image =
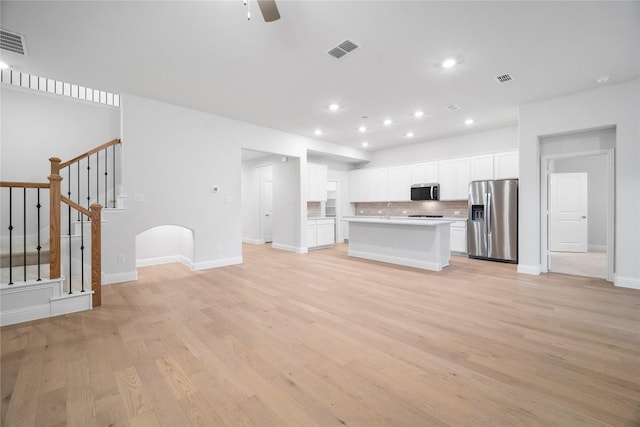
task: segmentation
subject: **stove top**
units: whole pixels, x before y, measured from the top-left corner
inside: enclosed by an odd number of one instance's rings
[[[408,217],[415,218],[441,218],[444,216],[442,215],[425,215],[420,214],[416,215],[408,215]]]

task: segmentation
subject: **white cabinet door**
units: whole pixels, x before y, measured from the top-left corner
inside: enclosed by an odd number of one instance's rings
[[[440,193],[440,200],[455,200],[455,160],[443,160],[438,162],[439,175]]]
[[[500,153],[494,154],[494,178],[497,179],[519,178],[519,158],[518,151],[511,152]]]
[[[468,185],[470,181],[470,168],[471,162],[470,158],[460,158],[458,159],[444,160],[439,162],[440,200],[464,200],[468,199]]]
[[[434,161],[435,162],[429,162],[411,165],[411,184],[432,183],[439,183],[439,173],[438,162]]]
[[[469,158],[462,158],[458,159],[455,159],[454,163],[455,177],[454,200],[468,200],[468,188],[470,180],[470,168],[471,162]]]
[[[317,220],[308,220],[307,223],[307,247],[309,248],[316,247],[317,245],[316,221]]]
[[[350,202],[362,202],[367,201],[368,197],[368,187],[366,179],[366,170],[355,170],[350,172],[350,183],[351,187]]]
[[[401,166],[397,167],[392,167],[388,169],[388,192],[389,190],[388,199],[390,201],[411,201],[411,195],[410,189],[411,183],[411,166]]]
[[[450,225],[450,251],[460,253],[467,253],[467,247],[466,242],[467,238],[466,233],[466,221],[457,221]]]
[[[372,169],[368,171],[365,177],[368,181],[369,192],[367,201],[376,202],[385,202],[389,201],[389,191],[388,168],[384,168],[380,169]]]
[[[490,155],[475,156],[471,158],[471,177],[470,181],[479,180],[490,180],[494,179],[494,157],[491,153]]]
[[[327,166],[318,164],[308,163],[308,201],[327,201]]]
[[[335,224],[333,219],[329,219],[327,220],[317,220],[316,233],[316,239],[317,246],[327,246],[335,244]]]

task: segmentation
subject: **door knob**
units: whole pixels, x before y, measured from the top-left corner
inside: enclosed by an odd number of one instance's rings
[[[586,216],[581,216],[582,219],[586,219],[588,217]]]

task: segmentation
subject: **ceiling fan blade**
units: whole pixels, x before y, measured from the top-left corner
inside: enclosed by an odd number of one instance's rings
[[[280,16],[275,0],[257,0],[257,1],[265,22],[271,22],[280,19]]]

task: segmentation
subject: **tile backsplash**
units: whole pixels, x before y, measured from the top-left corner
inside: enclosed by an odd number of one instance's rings
[[[308,218],[312,218],[321,217],[322,216],[321,203],[322,202],[307,202],[307,216]]]
[[[423,201],[393,202],[392,207],[391,216],[403,216],[423,214],[428,215],[442,215],[445,217],[452,217],[465,219],[468,218],[468,203],[465,199],[455,201]],[[388,207],[388,202],[359,202],[355,204],[355,215],[369,216],[386,215]]]

